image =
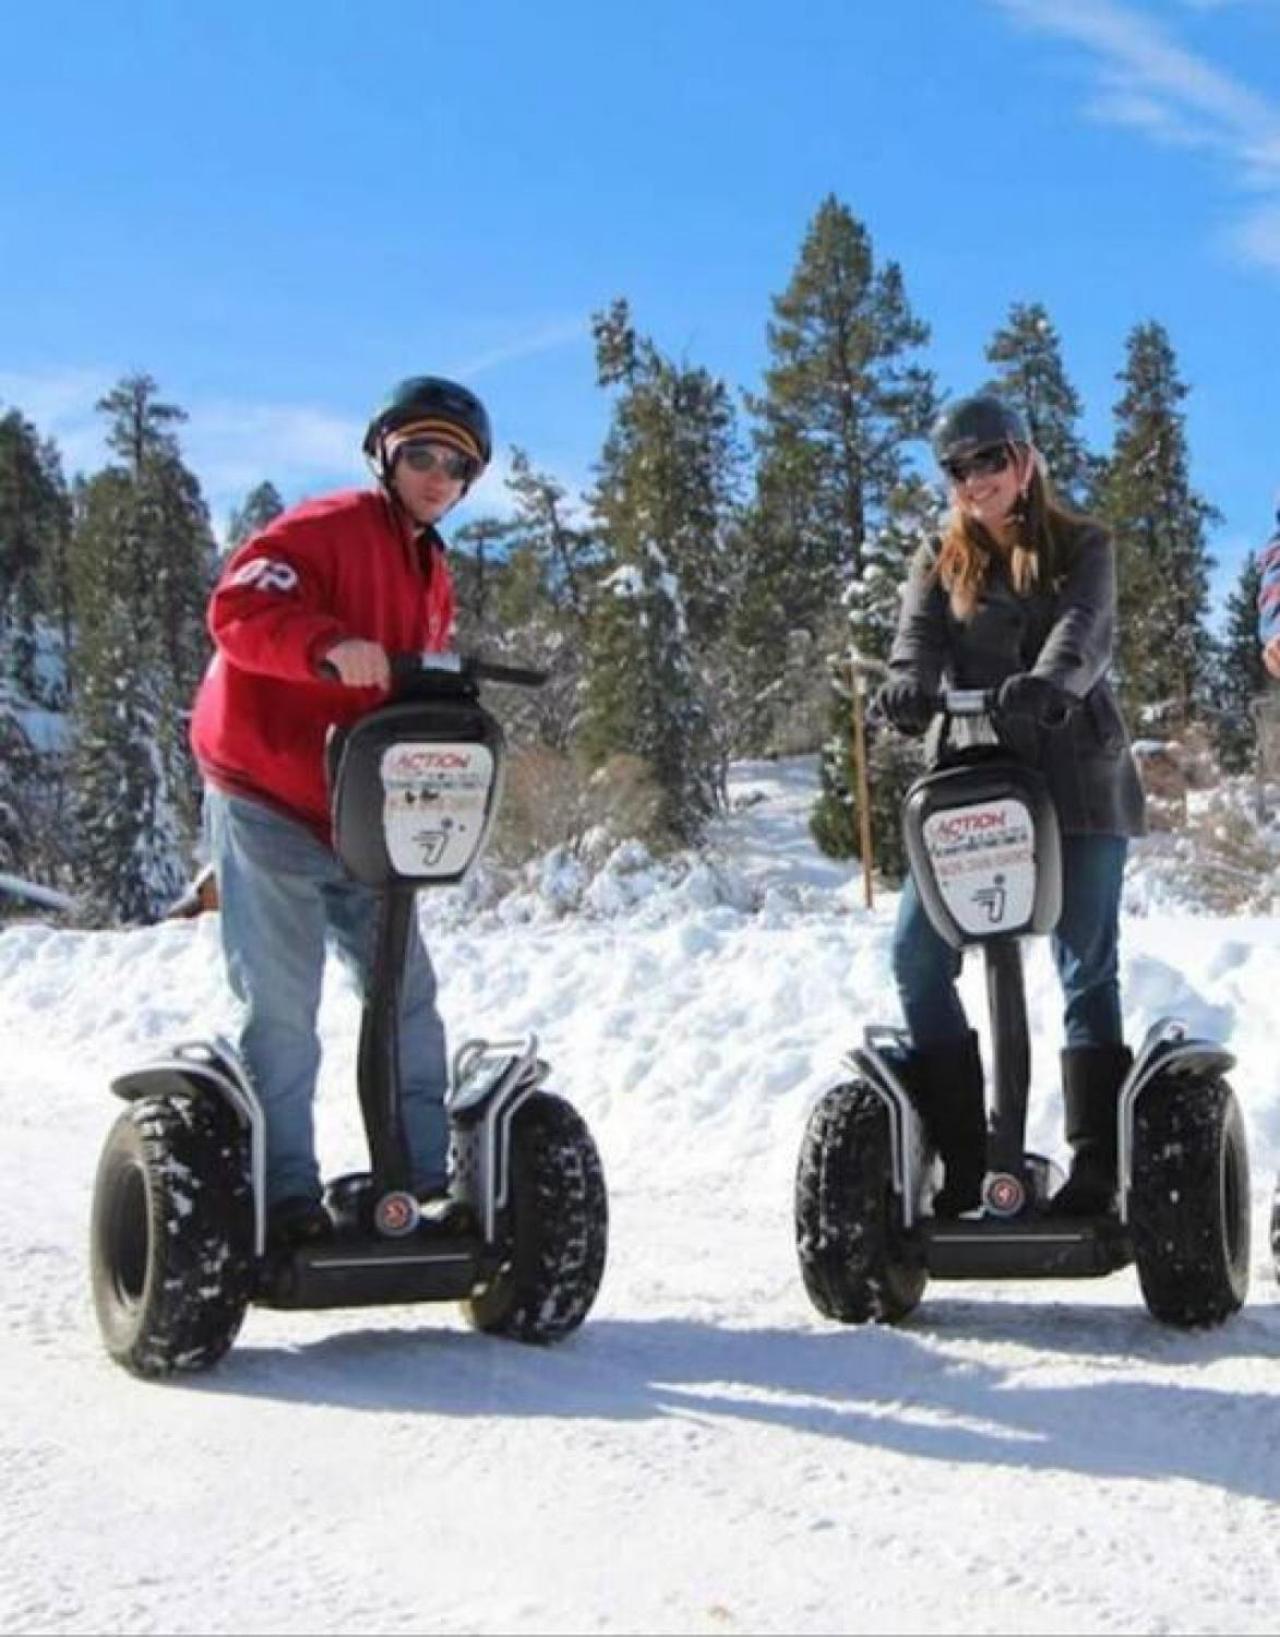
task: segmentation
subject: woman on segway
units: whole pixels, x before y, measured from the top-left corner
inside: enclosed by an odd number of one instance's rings
[[[1070,1176],[1052,1202],[1053,1211],[1082,1217],[1108,1211],[1116,1190],[1117,1095],[1132,1060],[1123,1038],[1117,959],[1119,905],[1128,840],[1144,830],[1142,792],[1123,721],[1108,681],[1116,613],[1115,564],[1110,538],[1097,522],[1066,510],[1053,496],[1041,459],[1018,413],[993,395],[959,399],[940,415],[931,433],[932,449],[948,482],[951,505],[939,538],[916,553],[909,574],[878,712],[903,734],[921,735],[932,721],[939,687],[997,690],[996,728],[1007,746],[1045,774],[1062,830],[1063,908],[1051,945],[1064,996],[1063,1080],[1067,1138],[1074,1152]],[[944,1184],[934,1202],[935,1217],[954,1217],[979,1206],[987,1143],[981,1058],[956,988],[962,957],[933,930],[911,879],[904,885],[894,942],[895,977],[912,1047],[912,1092],[944,1167]]]

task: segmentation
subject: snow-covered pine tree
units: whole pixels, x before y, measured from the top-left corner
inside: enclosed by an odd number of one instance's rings
[[[1207,699],[1211,642],[1207,623],[1211,559],[1204,532],[1219,514],[1191,488],[1185,421],[1180,406],[1187,395],[1169,336],[1157,321],[1137,325],[1128,336],[1126,368],[1117,375],[1125,390],[1115,407],[1116,435],[1099,496],[1099,511],[1114,535],[1118,581],[1118,681],[1129,719],[1139,733],[1184,732]]]
[[[824,851],[838,858],[860,855],[860,831],[852,736],[852,660],[885,661],[892,645],[905,578],[915,550],[937,535],[944,506],[936,486],[914,475],[905,479],[889,497],[882,524],[869,535],[864,551],[864,572],[845,589],[847,644],[843,662],[831,667],[834,697],[833,730],[822,748],[822,792],[811,816],[811,832]],[[901,835],[901,803],[910,782],[922,769],[920,745],[886,727],[868,722],[866,733],[873,857],[877,871],[890,880],[899,880],[906,865]],[[866,674],[866,704],[873,698],[880,677],[871,669]]]
[[[767,704],[774,697],[798,628],[815,641],[815,681],[837,673],[847,637],[841,601],[847,586],[860,584],[868,568],[868,541],[908,474],[907,444],[925,435],[937,403],[933,375],[915,358],[930,332],[911,310],[898,264],[877,265],[869,232],[835,196],[826,198],[809,225],[789,287],[773,300],[768,336],[770,362],[761,396],[748,400],[756,418],[757,488],[749,529],[739,632],[741,649],[751,658],[753,694]],[[830,804],[852,811],[834,764],[825,762],[817,832],[834,846],[846,830]],[[825,706],[836,738],[848,727],[848,700],[837,692]],[[760,737],[767,743],[770,729],[766,719]]]
[[[0,870],[54,884],[61,879],[62,846],[68,830],[62,805],[65,782],[65,746],[60,728],[67,701],[67,634],[70,623],[66,577],[67,542],[70,530],[70,502],[56,445],[41,440],[34,426],[16,409],[0,417]]]
[[[604,559],[590,642],[583,748],[595,766],[618,754],[643,758],[662,791],[661,825],[678,842],[694,841],[717,801],[718,765],[706,689],[707,661],[726,629],[733,572],[731,524],[736,505],[738,457],[728,390],[702,370],[674,364],[635,332],[624,300],[594,318],[599,383],[619,388],[593,500]]]
[[[1023,415],[1035,444],[1045,456],[1053,486],[1069,506],[1087,508],[1098,476],[1098,464],[1090,455],[1076,430],[1082,405],[1065,372],[1059,337],[1043,304],[1012,304],[1006,326],[997,330],[986,350],[987,359],[1000,368],[986,389],[995,392]]]
[[[1215,738],[1222,765],[1228,772],[1245,772],[1251,767],[1255,750],[1257,725],[1253,713],[1253,705],[1265,696],[1270,686],[1258,637],[1258,598],[1261,582],[1261,570],[1256,555],[1248,553],[1226,604],[1224,627],[1212,673],[1210,693],[1215,715]]]
[[[23,699],[36,703],[58,703],[64,678],[64,609],[59,605],[70,525],[70,503],[57,454],[52,445],[42,443],[34,426],[15,408],[0,418],[0,680],[9,683]]]
[[[139,375],[125,379],[97,405],[109,419],[107,442],[122,461],[91,477],[81,492],[72,549],[76,636],[73,666],[76,683],[76,792],[84,890],[103,917],[137,920],[156,913],[184,877],[198,818],[198,786],[186,741],[190,703],[209,649],[203,620],[213,574],[214,543],[198,482],[182,462],[173,427],[186,417],[180,409],[157,400],[154,380]]]
[[[548,682],[536,692],[512,695],[504,702],[519,739],[567,754],[571,749],[583,707],[587,636],[601,560],[600,544],[593,531],[575,519],[566,488],[549,474],[535,469],[525,450],[513,448],[507,482],[515,503],[504,570],[496,595],[498,650],[518,662],[531,664],[547,672]]]

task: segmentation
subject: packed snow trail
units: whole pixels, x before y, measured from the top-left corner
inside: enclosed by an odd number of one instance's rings
[[[897,1019],[887,966],[893,901],[862,910],[860,881],[814,856],[804,836],[807,767],[741,769],[736,790],[764,797],[720,827],[720,869],[673,883],[636,867],[596,895],[597,914],[561,917],[509,901],[467,921],[441,900],[425,910],[452,1038],[537,1028],[559,1088],[581,1107],[600,1143],[612,1194],[611,1253],[600,1300],[583,1330],[563,1347],[535,1350],[469,1333],[451,1306],[292,1315],[252,1309],[232,1354],[210,1375],[159,1386],[135,1381],[104,1358],[87,1294],[86,1228],[96,1154],[115,1111],[109,1074],[170,1041],[229,1023],[213,918],[128,933],[73,933],[32,922],[0,933],[4,1187],[0,1191],[1,1626],[13,1631],[104,1632],[1161,1631],[1273,1631],[1280,1600],[1280,1306],[1266,1239],[1270,1186],[1280,1162],[1280,1084],[1271,1021],[1280,980],[1280,929],[1271,922],[1150,914],[1125,919],[1124,994],[1131,1032],[1170,1010],[1235,1051],[1254,1167],[1254,1284],[1247,1309],[1219,1331],[1185,1336],[1148,1320],[1131,1269],[1098,1282],[930,1285],[918,1313],[902,1328],[848,1330],[821,1320],[804,1299],[793,1248],[791,1180],[805,1116],[865,1023]],[[320,1144],[330,1173],[362,1163],[354,1084],[356,999],[336,974],[324,1002]],[[1046,951],[1027,962],[1036,1057],[1031,1141],[1063,1157],[1055,1089],[1058,994]],[[981,969],[972,961],[963,980],[975,1019],[982,1015]]]

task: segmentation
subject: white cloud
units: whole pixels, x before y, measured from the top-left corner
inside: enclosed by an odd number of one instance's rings
[[[585,337],[588,333],[585,321],[579,318],[553,322],[486,351],[456,366],[453,372],[457,377],[466,380],[503,364],[539,354]]]
[[[1074,41],[1094,54],[1099,88],[1089,107],[1094,116],[1135,129],[1157,142],[1213,151],[1231,165],[1236,186],[1273,195],[1280,209],[1280,106],[1182,45],[1155,19],[1115,0],[994,0],[995,4],[1027,28]],[[1271,230],[1264,225],[1273,215],[1271,206],[1243,220],[1230,238],[1235,249],[1249,261],[1275,267]],[[1203,8],[1226,9],[1221,0],[1183,0]]]

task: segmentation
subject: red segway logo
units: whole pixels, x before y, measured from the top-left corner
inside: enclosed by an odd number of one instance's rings
[[[417,1225],[419,1214],[417,1202],[413,1196],[405,1192],[396,1191],[383,1195],[377,1202],[374,1212],[374,1223],[378,1232],[387,1237],[400,1237],[412,1232]]]
[[[468,769],[471,759],[465,751],[441,750],[407,747],[401,747],[389,759],[388,771],[393,776],[399,777],[428,775],[445,771],[458,771]]]
[[[939,836],[944,842],[953,842],[969,836],[985,833],[994,830],[1005,830],[1008,821],[1005,813],[997,809],[985,809],[960,812],[936,819],[936,829]]]
[[[1016,1215],[1022,1209],[1026,1199],[1026,1191],[1021,1181],[1014,1176],[1006,1173],[997,1173],[988,1178],[984,1188],[984,1204],[993,1215],[1004,1217]]]

